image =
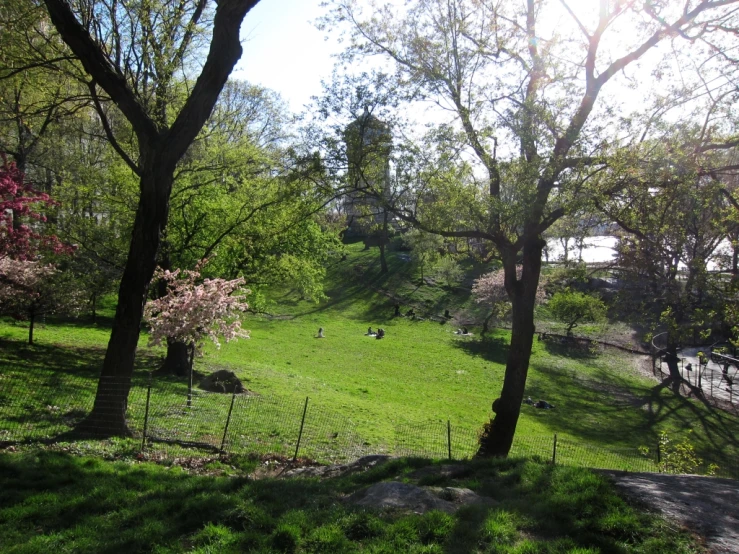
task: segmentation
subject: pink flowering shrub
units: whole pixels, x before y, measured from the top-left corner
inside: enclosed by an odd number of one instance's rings
[[[9,257],[21,260],[31,259],[36,256],[39,249],[47,249],[59,253],[66,253],[71,252],[71,247],[63,243],[54,235],[42,235],[29,225],[14,223],[14,218],[23,218],[43,222],[47,221],[45,216],[31,209],[33,204],[42,204],[50,207],[56,203],[46,194],[37,192],[25,181],[23,173],[19,170],[14,163],[10,163],[3,157],[0,167],[0,257]]]
[[[0,259],[0,303],[3,307],[3,312],[11,312],[12,308],[36,300],[41,293],[40,284],[56,273],[55,268],[51,265],[36,261],[16,260],[5,257]]]
[[[33,342],[34,321],[38,316],[54,313],[74,314],[79,312],[84,305],[84,296],[70,274],[59,271],[52,265],[30,260],[15,260],[9,257],[0,257],[0,314],[13,316],[18,319],[29,321],[29,343]]]
[[[167,294],[160,298],[148,301],[144,311],[144,318],[150,327],[150,344],[158,346],[169,339],[183,342],[192,347],[201,348],[205,339],[209,339],[220,349],[219,336],[227,342],[239,338],[249,338],[249,331],[241,329],[240,315],[249,308],[243,297],[251,291],[242,287],[245,281],[241,278],[232,280],[218,279],[205,279],[199,284],[200,273],[197,267],[196,270],[157,270],[153,279],[163,279],[167,285]]]
[[[505,288],[504,279],[504,270],[500,269],[484,275],[474,281],[472,289],[472,294],[477,303],[494,306],[509,302],[510,300]],[[541,282],[537,289],[536,299],[537,303],[543,303],[546,298],[545,292]],[[516,265],[517,277],[520,280],[522,272],[522,265]]]

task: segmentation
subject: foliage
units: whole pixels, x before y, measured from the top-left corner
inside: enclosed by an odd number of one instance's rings
[[[35,318],[42,315],[57,313],[69,315],[78,313],[84,304],[83,295],[77,284],[69,273],[59,271],[52,265],[38,261],[20,260],[5,257],[0,259],[0,313],[30,321],[29,334],[29,343],[33,343],[33,327]]]
[[[694,444],[690,441],[691,429],[686,436],[679,442],[671,440],[667,432],[661,431],[659,438],[659,444],[660,460],[658,464],[659,470],[665,473],[688,474],[698,474],[701,470],[704,464],[704,460],[697,455]],[[705,469],[705,475],[713,476],[719,468],[716,464],[709,464]],[[648,448],[641,447],[644,453],[648,453]]]
[[[548,303],[549,310],[555,318],[567,325],[567,334],[571,336],[573,328],[582,322],[591,322],[596,323],[605,320],[606,305],[599,298],[581,292],[565,289],[554,294]]]
[[[14,162],[9,162],[3,156],[3,163],[0,167],[0,258],[7,256],[20,260],[33,259],[42,247],[57,252],[65,252],[70,250],[69,246],[63,245],[55,235],[45,235],[41,233],[31,225],[20,222],[21,218],[26,218],[40,222],[46,222],[46,217],[33,209],[34,205],[39,204],[49,206],[55,205],[48,194],[36,192],[25,180],[23,173],[19,170]]]
[[[447,287],[454,287],[464,276],[464,272],[457,261],[453,256],[447,255],[442,257],[435,265],[435,273]]]
[[[444,244],[443,238],[438,235],[424,232],[418,229],[409,229],[402,237],[403,243],[411,249],[411,259],[414,265],[420,269],[421,275],[421,283],[424,279],[424,270],[428,265],[432,264],[438,259],[440,251]]]
[[[498,317],[502,317],[509,312],[511,307],[510,298],[505,286],[505,272],[502,268],[485,274],[473,282],[472,291],[472,295],[476,303],[491,306],[493,310]],[[545,283],[541,282],[537,289],[536,298],[536,302],[540,304],[546,300]],[[522,266],[516,267],[519,278],[522,271]]]
[[[168,339],[180,341],[194,347],[202,347],[203,342],[207,337],[220,349],[219,335],[228,342],[237,338],[249,338],[249,332],[241,329],[240,314],[249,308],[242,297],[250,291],[243,288],[244,280],[240,278],[228,281],[223,279],[204,279],[199,285],[200,271],[197,267],[195,270],[158,270],[154,277],[165,281],[167,292],[164,296],[147,302],[145,309],[145,320],[151,327],[150,344],[157,346]]]

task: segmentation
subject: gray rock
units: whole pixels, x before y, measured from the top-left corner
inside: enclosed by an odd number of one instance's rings
[[[347,499],[348,503],[357,506],[379,509],[390,509],[423,513],[433,510],[438,510],[448,513],[453,513],[458,508],[453,503],[439,498],[426,489],[405,483],[395,482],[381,482],[356,492]]]
[[[406,483],[394,482],[381,482],[354,493],[346,500],[353,505],[378,509],[390,509],[423,513],[433,510],[439,510],[450,514],[455,512],[463,506],[472,505],[494,506],[498,503],[490,498],[479,496],[470,489],[451,487],[420,487]]]

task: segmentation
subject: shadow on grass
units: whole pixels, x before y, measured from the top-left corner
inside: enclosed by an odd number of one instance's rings
[[[451,343],[454,347],[463,351],[471,356],[478,357],[490,362],[498,364],[505,365],[507,360],[509,347],[509,339],[503,336],[497,335],[482,338],[459,336],[455,335],[456,340]]]
[[[587,341],[579,340],[573,338],[549,336],[544,339],[538,338],[537,340],[543,344],[546,351],[551,355],[580,360],[593,359],[597,358],[599,355],[598,351],[591,346]]]
[[[661,432],[665,431],[678,439],[690,428],[696,432],[691,439],[696,445],[700,455],[708,459],[727,461],[739,452],[739,419],[700,400],[688,398],[676,392],[668,380],[654,385],[638,384],[611,371],[598,370],[588,377],[535,362],[536,375],[530,374],[526,394],[535,399],[545,399],[557,407],[553,410],[540,410],[524,405],[521,410],[555,432],[560,432],[601,445],[605,436],[612,443],[634,444],[636,439],[653,449],[656,445]]]
[[[18,371],[26,372],[31,371],[84,376],[97,379],[105,354],[105,349],[98,347],[81,347],[66,345],[42,344],[29,345],[23,340],[0,339],[0,372],[7,374]],[[155,369],[161,362],[159,355],[140,349],[137,353],[134,371],[144,370],[149,371]]]
[[[457,553],[512,546],[526,539],[532,552],[549,553],[591,549],[613,552],[648,541],[658,551],[688,551],[669,541],[684,540],[687,534],[661,529],[657,517],[634,510],[619,497],[605,479],[587,471],[518,460],[468,462],[458,478],[446,477],[437,481],[439,486],[466,487],[496,500],[487,505],[468,506],[451,515],[436,511],[419,514],[403,510],[389,511],[353,507],[340,498],[381,480],[416,482],[418,469],[441,470],[442,466],[427,461],[398,459],[367,471],[332,479],[253,479],[187,475],[177,467],[132,464],[130,460],[117,463],[74,457],[64,453],[39,451],[21,455],[0,455],[0,531],[5,547],[45,553],[63,544],[65,550],[80,552],[196,551],[201,552],[354,552],[360,550],[390,552],[427,551]],[[201,469],[225,467],[215,459]]]

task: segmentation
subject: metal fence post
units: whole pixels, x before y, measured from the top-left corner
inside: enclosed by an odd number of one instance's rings
[[[221,453],[223,453],[228,431],[236,394],[235,390],[233,391],[231,401],[224,429],[224,431],[220,448]]]
[[[555,465],[556,463],[557,440],[557,435],[555,432],[554,436],[553,445],[552,461],[552,465]]]
[[[142,452],[145,448],[147,435],[150,400],[151,389],[152,381],[152,374],[150,371],[149,376],[145,409],[145,416],[143,428],[143,432],[141,448]]]
[[[660,442],[658,441],[656,451],[657,455],[657,459],[658,469],[661,462],[661,453]],[[660,471],[661,473],[661,468]]]
[[[711,376],[710,381],[711,379],[710,388],[710,395],[712,398],[713,394],[713,385],[714,375],[714,371],[715,370],[711,369]]]
[[[448,420],[447,423],[447,431],[448,453],[448,460],[452,460],[451,439],[451,431],[450,420]]]
[[[300,426],[299,435],[297,441],[296,448],[293,460],[293,463],[297,458],[300,444],[302,436],[304,425],[307,409],[308,405],[309,397],[306,397],[305,404]]]

